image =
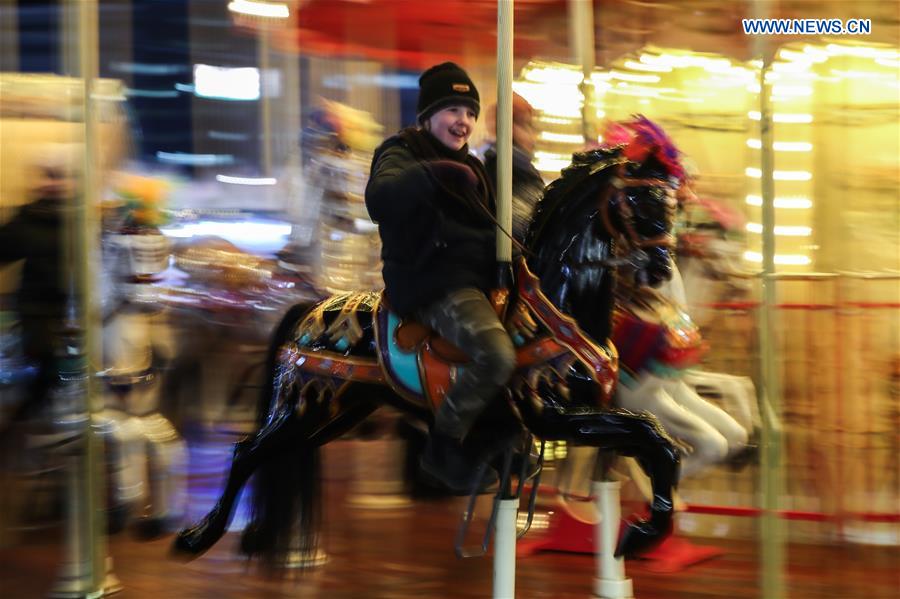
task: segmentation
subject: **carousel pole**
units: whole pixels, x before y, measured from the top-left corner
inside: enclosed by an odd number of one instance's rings
[[[621,518],[620,497],[620,481],[602,480],[593,483],[593,494],[596,498],[597,511],[600,516],[595,529],[596,577],[594,583],[594,595],[606,599],[631,599],[633,595],[632,581],[625,576],[624,557],[614,557],[614,550],[617,545]]]
[[[596,120],[596,109],[594,105],[593,85],[591,79],[595,66],[595,48],[593,2],[589,0],[569,0],[569,23],[570,45],[575,63],[581,65],[583,78],[579,88],[583,95],[582,118],[582,134],[586,143],[596,142],[596,136],[594,124]]]
[[[14,72],[19,70],[19,42],[17,4],[17,0],[0,0],[0,72]]]
[[[763,596],[773,599],[780,599],[785,596],[784,581],[784,530],[777,514],[783,489],[782,442],[779,427],[775,426],[770,415],[774,413],[777,422],[781,420],[781,396],[776,339],[775,308],[777,301],[775,262],[774,162],[772,112],[766,76],[771,67],[772,51],[765,35],[754,36],[753,56],[763,62],[759,72],[761,185],[762,207],[762,301],[759,311],[758,328],[761,376],[763,383],[758,399],[762,416],[760,484],[763,510],[760,522],[762,549],[761,585]],[[753,5],[754,18],[767,18],[767,2],[757,0]],[[770,402],[771,408],[766,407],[766,401]]]
[[[511,263],[512,251],[512,244],[508,234],[512,229],[512,102],[513,54],[512,50],[513,36],[513,10],[514,0],[499,0],[498,7],[497,36],[498,40],[497,57],[497,125],[496,137],[497,143],[497,219],[503,230],[498,229],[496,239],[496,254],[498,263],[502,266],[507,266]]]
[[[266,177],[272,177],[272,109],[271,96],[272,80],[271,76],[272,72],[270,56],[270,26],[268,21],[264,20],[258,31],[257,47],[260,91],[260,109],[261,131],[260,142],[261,164],[261,176]]]
[[[512,256],[512,244],[508,234],[512,229],[512,82],[513,60],[513,26],[514,0],[499,0],[497,16],[497,199],[497,219],[499,226],[496,237],[496,253],[499,277],[499,288],[506,288],[513,283],[509,278]],[[493,572],[493,598],[498,599],[512,599],[515,595],[516,526],[519,501],[518,497],[511,497],[510,489],[501,489],[495,501],[500,501],[495,532]]]
[[[77,41],[78,52],[77,71],[83,82],[82,104],[83,116],[82,191],[72,219],[67,222],[67,255],[74,277],[64,341],[65,356],[61,360],[60,375],[63,384],[55,400],[63,413],[57,422],[74,431],[73,442],[66,446],[67,494],[65,552],[60,572],[50,592],[50,597],[69,598],[103,597],[122,589],[111,570],[111,561],[108,557],[105,536],[105,516],[103,511],[104,483],[102,472],[102,440],[93,429],[94,416],[102,409],[101,400],[92,387],[92,372],[98,371],[99,339],[93,326],[99,321],[93,289],[96,278],[94,270],[98,224],[94,208],[99,194],[98,168],[99,162],[99,127],[96,112],[91,108],[94,84],[98,76],[98,0],[68,0],[65,4],[68,42]]]

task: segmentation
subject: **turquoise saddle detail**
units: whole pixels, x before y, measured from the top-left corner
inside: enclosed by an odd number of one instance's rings
[[[385,319],[381,313],[379,316],[379,324],[385,325],[381,330],[379,349],[385,368],[397,384],[401,385],[406,391],[420,397],[424,397],[424,389],[418,367],[418,358],[416,352],[405,352],[396,343],[396,331],[400,324],[400,318],[392,311],[383,309],[379,311],[388,315]]]

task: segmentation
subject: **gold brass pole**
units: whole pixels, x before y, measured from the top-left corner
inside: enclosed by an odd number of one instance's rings
[[[596,107],[594,103],[593,84],[591,78],[595,65],[595,47],[593,2],[589,0],[569,0],[569,11],[570,50],[575,63],[581,66],[583,77],[580,86],[583,98],[582,115],[582,133],[585,143],[595,142],[596,130],[595,124]]]
[[[762,560],[760,576],[763,597],[774,599],[785,597],[784,578],[784,551],[785,533],[778,512],[784,488],[782,454],[783,443],[781,430],[782,400],[779,375],[776,324],[777,295],[775,265],[774,159],[772,114],[769,89],[765,77],[771,68],[772,50],[765,35],[754,36],[754,58],[763,61],[759,72],[760,110],[762,225],[762,298],[758,317],[761,387],[763,392],[758,398],[762,417],[760,487],[763,510],[760,525]],[[753,4],[754,18],[765,18],[767,14],[767,2],[759,0]]]
[[[92,424],[102,407],[99,395],[94,391],[92,373],[100,370],[99,334],[100,318],[94,292],[98,246],[97,201],[99,197],[99,131],[97,115],[91,104],[99,69],[98,16],[98,0],[67,0],[61,7],[64,12],[65,33],[63,37],[66,55],[63,66],[76,72],[82,81],[83,151],[81,155],[81,193],[77,194],[73,217],[67,220],[67,257],[73,277],[70,287],[72,293],[69,320],[65,333],[65,356],[60,358],[61,385],[54,402],[66,412],[59,421],[72,427],[73,439],[66,449],[67,481],[67,522],[63,565],[51,593],[51,597],[74,598],[101,597],[119,589],[112,574],[107,580],[107,552],[105,535],[104,484],[102,473],[103,445]],[[77,63],[68,52],[77,45]]]

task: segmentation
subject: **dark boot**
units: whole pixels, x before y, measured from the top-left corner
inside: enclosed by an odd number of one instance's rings
[[[477,482],[479,491],[483,492],[497,483],[498,478],[496,472],[488,466],[480,482],[475,480],[480,464],[478,460],[473,459],[465,450],[460,441],[433,430],[428,440],[419,463],[419,470],[426,482],[438,487],[443,488],[453,494],[462,495],[470,494]]]

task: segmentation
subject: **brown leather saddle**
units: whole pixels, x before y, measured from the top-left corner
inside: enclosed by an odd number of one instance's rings
[[[423,324],[415,320],[407,318],[402,321],[395,332],[395,340],[399,348],[408,352],[414,351],[424,343],[426,349],[431,351],[437,358],[454,365],[461,365],[471,361],[471,357],[463,350],[451,343]],[[491,290],[489,298],[495,311],[503,321],[507,304],[509,300],[509,292],[504,289]]]
[[[442,360],[452,364],[465,364],[471,360],[470,356],[463,350],[454,345],[420,322],[410,319],[404,319],[395,332],[395,341],[400,349],[407,352],[414,352],[420,347],[424,346]]]

